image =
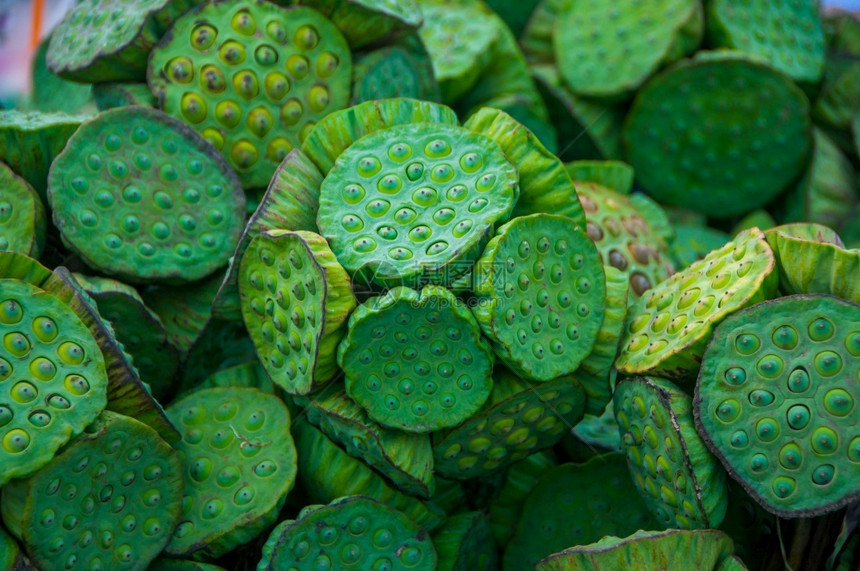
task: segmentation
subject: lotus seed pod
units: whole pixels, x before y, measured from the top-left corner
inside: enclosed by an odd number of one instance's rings
[[[233,388],[203,389],[174,402],[167,410],[169,418],[180,428],[182,439],[176,448],[183,453],[183,470],[186,486],[182,512],[178,526],[165,551],[169,556],[217,557],[254,538],[275,522],[296,477],[296,451],[290,431],[290,414],[280,398],[249,388]]]
[[[144,83],[98,83],[93,86],[93,95],[97,106],[100,111],[105,111],[112,108],[136,105],[140,105],[154,108],[157,104],[157,99],[150,90],[148,84]]]
[[[566,4],[555,23],[552,36],[555,56],[559,71],[566,85],[577,95],[597,98],[624,99],[635,91],[660,68],[693,52],[700,44],[704,30],[704,16],[701,4],[698,0],[661,0],[644,5],[635,0],[620,0],[609,11],[601,0],[591,0]]]
[[[581,182],[594,183],[623,195],[630,195],[633,189],[634,177],[634,169],[629,165],[621,161],[578,160],[567,163],[565,167],[571,179],[575,182]]]
[[[642,374],[657,375],[669,379],[684,380],[697,371],[707,344],[715,327],[727,316],[745,307],[774,297],[778,280],[773,253],[761,232],[754,228],[741,234],[734,240],[659,284],[630,307],[616,367],[620,373],[631,375]]]
[[[490,503],[489,514],[491,532],[497,546],[506,546],[514,533],[521,514],[522,507],[526,499],[543,475],[558,465],[554,453],[550,450],[545,450],[528,456],[522,460],[511,465],[504,473],[504,479],[497,494]],[[615,430],[617,434],[617,425]]]
[[[21,550],[14,538],[9,535],[0,526],[0,571],[25,571],[32,567],[26,559],[24,554]]]
[[[677,268],[685,268],[702,259],[711,252],[722,247],[731,240],[730,236],[724,232],[701,225],[694,225],[680,224],[674,226],[675,237],[671,243],[670,250],[671,256]]]
[[[153,51],[149,62],[148,81],[165,112],[186,122],[223,154],[246,188],[265,188],[277,166],[291,150],[299,146],[316,123],[326,115],[348,105],[351,79],[351,56],[345,39],[335,26],[319,12],[305,7],[282,8],[268,2],[246,3],[206,3],[177,20],[170,33]]]
[[[0,251],[18,252],[38,259],[44,246],[47,221],[45,209],[39,196],[28,182],[14,173],[8,166],[0,161]]]
[[[659,529],[631,482],[623,454],[607,454],[593,458],[584,464],[563,464],[549,471],[543,476],[525,501],[516,532],[504,552],[503,569],[509,571],[533,568],[538,561],[553,553],[574,545],[586,545],[607,535],[626,536],[639,529]]]
[[[779,287],[784,294],[810,294],[817,293],[834,295],[860,305],[860,281],[857,276],[860,275],[860,250],[849,250],[842,247],[837,235],[834,239],[828,239],[836,235],[830,229],[816,224],[790,224],[773,228],[766,233],[768,242],[774,253],[779,277]]]
[[[487,516],[478,510],[455,515],[448,518],[444,526],[437,530],[433,535],[433,541],[438,557],[437,571],[492,571],[498,569],[498,554],[492,538]]]
[[[581,227],[585,227],[585,216],[575,188],[561,161],[546,149],[542,143],[527,129],[506,113],[497,109],[484,107],[463,124],[465,128],[486,136],[498,143],[508,159],[516,168],[518,173],[520,194],[513,212],[513,217],[543,212],[561,214],[570,218]]]
[[[230,260],[227,274],[212,304],[212,313],[216,318],[241,320],[241,311],[238,288],[238,268],[246,249],[254,237],[267,230],[297,230],[316,231],[316,215],[318,210],[319,188],[323,178],[316,166],[298,149],[293,149],[277,168],[267,190],[260,200],[259,204],[247,223],[234,253]]]
[[[529,380],[546,381],[573,372],[594,347],[597,333],[604,318],[606,288],[603,268],[596,248],[584,231],[567,217],[547,214],[536,214],[515,219],[501,227],[488,245],[477,264],[475,293],[481,300],[472,310],[484,333],[491,340],[498,358],[514,372]]]
[[[257,567],[257,571],[275,571],[285,569],[325,569],[354,570],[377,569],[431,571],[436,569],[437,558],[436,551],[426,532],[402,513],[378,501],[362,496],[356,495],[339,499],[326,506],[308,506],[300,512],[296,520],[285,520],[273,530],[263,548],[262,558]]]
[[[242,259],[239,274],[239,287],[243,318],[260,359],[273,382],[289,393],[304,395],[322,386],[337,374],[336,357],[337,346],[346,332],[347,319],[356,305],[348,275],[338,263],[324,238],[311,232],[299,231],[268,230],[253,238]]]
[[[432,61],[418,34],[413,34],[393,45],[383,47],[357,57],[354,63],[353,72],[352,105],[374,100],[403,97],[432,101],[437,101],[441,99],[439,86],[433,74]]]
[[[138,106],[107,110],[81,126],[52,165],[48,193],[56,224],[66,244],[81,256],[90,267],[135,283],[158,281],[177,284],[203,278],[225,264],[241,233],[245,201],[244,193],[226,163],[194,131],[159,111]]]
[[[638,569],[660,568],[666,571],[684,571],[691,569],[706,571],[739,571],[748,569],[733,557],[734,545],[732,539],[722,532],[714,529],[694,530],[669,529],[665,531],[638,531],[625,538],[608,536],[595,543],[573,547],[551,555],[538,563],[536,570],[541,571],[612,571],[625,568]]]
[[[6,388],[0,396],[0,484],[31,474],[49,462],[57,450],[94,420],[106,405],[107,374],[103,357],[96,341],[75,313],[54,296],[24,281],[4,278],[0,283],[0,334],[3,340],[3,350],[0,354],[0,378]]]
[[[43,201],[47,200],[46,190],[49,170],[52,163],[65,147],[68,140],[83,122],[90,119],[90,115],[68,115],[61,113],[23,112],[14,110],[0,111],[0,160],[8,165],[15,173],[23,178],[34,187]]]
[[[727,506],[726,478],[720,462],[710,454],[694,426],[691,398],[670,382],[655,378],[639,377],[619,381],[614,394],[614,410],[632,479],[644,501],[662,527],[666,528],[689,529],[716,528],[723,521]]]
[[[396,98],[362,103],[346,109],[332,113],[322,119],[306,138],[301,149],[319,168],[323,174],[328,174],[334,166],[336,159],[354,143],[367,135],[399,125],[414,123],[443,123],[449,125],[458,125],[457,115],[452,109],[435,103],[405,98]]]
[[[393,289],[382,296],[372,298],[358,307],[349,319],[348,333],[338,348],[338,363],[344,372],[346,393],[366,410],[370,418],[385,426],[413,432],[427,432],[457,425],[476,413],[487,400],[493,387],[492,368],[494,361],[492,352],[481,335],[479,326],[465,304],[448,291],[437,286],[425,286],[420,292],[401,287]]]
[[[348,455],[316,428],[304,421],[300,421],[295,424],[295,434],[299,460],[298,465],[300,478],[310,501],[317,503],[326,503],[345,496],[362,495],[382,503],[405,514],[416,524],[429,531],[434,529],[443,523],[445,515],[434,503],[423,501],[399,491],[384,478],[361,461]]]
[[[422,24],[422,8],[416,0],[299,0],[299,3],[319,11],[332,21],[345,37],[351,48],[356,49],[367,45],[380,43],[388,37],[395,36],[418,29]]]
[[[623,136],[629,162],[636,170],[638,182],[659,202],[688,208],[721,218],[741,214],[764,205],[794,182],[808,165],[812,143],[808,101],[802,91],[786,76],[758,60],[738,52],[702,52],[694,59],[681,62],[650,81],[638,94],[626,121]],[[665,149],[669,155],[645,152],[655,148]],[[728,99],[736,102],[729,107],[724,104]]]
[[[532,384],[499,367],[494,376],[493,390],[484,409],[453,429],[435,434],[433,442],[434,468],[437,473],[445,477],[462,480],[480,477],[523,459],[531,454],[552,446],[560,440],[564,433],[584,416],[587,397],[579,381],[574,377],[566,376],[544,383]]]
[[[633,205],[663,239],[668,243],[675,239],[675,234],[672,222],[666,209],[657,202],[645,194],[637,192],[630,195],[630,200]]]
[[[697,428],[712,452],[718,456],[728,471],[765,509],[782,517],[810,517],[838,509],[860,496],[860,438],[856,434],[856,402],[860,397],[860,306],[829,296],[789,296],[753,306],[728,318],[718,327],[704,357],[694,400]]]
[[[150,571],[227,571],[222,567],[216,565],[188,560],[173,559],[166,557],[160,557],[151,563],[147,570]]]
[[[566,8],[566,0],[541,0],[535,8],[521,35],[521,43],[524,54],[530,64],[553,64],[549,67],[555,68],[555,55],[553,45],[553,34],[556,22]]]
[[[740,4],[726,0],[707,0],[707,39],[710,47],[734,49],[764,58],[776,69],[802,84],[815,85],[821,80],[824,71],[825,53],[825,40],[817,3],[810,0],[787,3],[774,3],[763,0],[756,0]]]
[[[210,319],[200,332],[187,354],[184,364],[184,373],[181,384],[181,390],[195,388],[212,375],[230,367],[256,361],[260,367],[255,348],[243,321],[228,321],[216,319]],[[264,389],[259,385],[254,388]],[[265,378],[269,377],[264,370]]]
[[[814,118],[818,124],[829,129],[838,130],[849,130],[854,117],[860,112],[860,103],[858,103],[858,94],[860,94],[860,62],[858,58],[859,54],[848,55],[836,53],[830,53],[826,59],[824,78],[818,95],[814,101],[812,112]]]
[[[142,380],[149,385],[154,395],[161,400],[173,392],[173,379],[179,367],[179,355],[177,349],[170,344],[162,321],[144,302],[134,288],[111,278],[89,277],[74,273],[75,279],[94,302],[100,315],[110,323],[114,330],[117,339],[131,356]]]
[[[4,523],[13,534],[20,539],[37,569],[112,569],[121,570],[144,569],[164,548],[175,528],[181,511],[183,484],[179,455],[151,428],[132,418],[106,411],[81,434],[74,439],[41,470],[27,479],[15,480],[3,487],[1,512]]]
[[[351,399],[342,387],[335,386],[309,398],[304,412],[308,421],[319,429],[331,440],[340,446],[352,457],[360,459],[385,477],[403,493],[428,499],[434,495],[435,487],[433,454],[429,435],[404,432],[381,426],[369,418],[365,410]]]
[[[613,452],[624,452],[619,433],[618,424],[615,416],[613,402],[610,400],[600,415],[587,414],[571,430],[571,435],[578,441],[593,449],[594,453]]]
[[[41,42],[33,57],[30,69],[32,90],[30,96],[32,108],[43,112],[84,113],[94,112],[93,89],[92,85],[82,84],[65,80],[57,76],[47,68],[46,55],[50,39],[49,37]]]

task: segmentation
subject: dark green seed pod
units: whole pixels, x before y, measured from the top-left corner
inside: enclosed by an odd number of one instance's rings
[[[852,54],[831,53],[826,58],[824,78],[818,94],[814,101],[812,112],[814,118],[818,124],[831,130],[840,131],[850,130],[854,118],[860,111],[860,100],[858,96],[860,92],[860,52]],[[846,146],[850,147],[850,140]]]
[[[704,356],[694,400],[696,423],[701,435],[732,476],[767,510],[782,517],[810,517],[839,509],[860,496],[860,436],[856,435],[857,403],[860,398],[860,306],[829,296],[788,296],[753,306],[728,318],[717,328]]]
[[[32,89],[30,97],[31,106],[35,109],[44,112],[85,113],[94,111],[94,95],[93,86],[65,80],[57,76],[47,68],[46,55],[50,39],[49,35],[39,46],[33,56],[31,67]]]
[[[356,495],[339,499],[326,506],[311,505],[304,508],[295,520],[287,520],[279,524],[272,532],[263,548],[262,558],[257,567],[257,571],[279,571],[285,569],[308,570],[326,569],[351,570],[398,570],[435,571],[437,560],[436,551],[426,532],[402,513],[378,501],[365,497]]]
[[[213,388],[197,391],[174,403],[167,409],[168,415],[181,430],[182,440],[176,446],[183,454],[183,470],[186,486],[182,512],[177,529],[165,551],[169,556],[217,557],[254,538],[275,522],[296,477],[296,451],[290,432],[290,415],[284,403],[277,397],[249,388]]]
[[[406,97],[437,102],[441,98],[439,86],[433,74],[432,61],[418,34],[412,34],[394,45],[386,46],[356,57],[353,70],[352,104],[388,98]]]
[[[487,401],[493,386],[491,375],[494,359],[475,319],[464,304],[448,291],[437,286],[425,286],[420,292],[405,288],[396,288],[359,306],[350,318],[348,332],[338,349],[338,364],[344,370],[347,394],[366,409],[370,418],[386,426],[412,432],[427,432],[457,425],[471,416]]]
[[[614,403],[610,400],[600,415],[587,414],[571,430],[571,435],[579,442],[590,448],[592,453],[619,452],[624,452],[619,433],[618,424],[614,412]]]
[[[554,445],[584,414],[587,398],[581,384],[575,377],[567,376],[539,384],[532,384],[499,367],[494,376],[493,390],[483,410],[451,430],[435,434],[433,444],[434,468],[437,473],[445,477],[462,480],[480,477],[523,459],[531,454]]]
[[[81,126],[52,165],[48,191],[55,222],[66,244],[80,255],[91,267],[130,282],[153,282],[186,283],[206,276],[225,264],[241,233],[245,204],[244,193],[226,163],[190,128],[158,111],[138,106],[107,110]]]
[[[455,515],[448,518],[444,526],[437,530],[433,535],[433,541],[438,557],[437,571],[495,571],[498,567],[498,553],[492,539],[488,520],[486,515],[478,511],[474,511]]]
[[[630,195],[633,189],[634,177],[634,169],[629,165],[621,161],[578,160],[567,163],[565,167],[571,179],[575,182],[594,183],[612,190],[623,195]]]
[[[745,307],[773,297],[778,281],[773,253],[759,230],[754,228],[739,235],[736,239],[658,285],[630,307],[616,367],[619,372],[629,375],[650,374],[672,379],[684,379],[698,370],[702,355],[714,329],[725,317]]]
[[[573,372],[594,347],[597,333],[604,318],[606,288],[604,272],[597,250],[584,231],[569,218],[547,214],[536,214],[515,219],[500,228],[485,250],[476,266],[475,294],[482,299],[472,310],[484,333],[492,340],[496,354],[511,370],[527,379],[545,381]]]
[[[561,17],[562,11],[566,9],[566,0],[541,0],[534,9],[522,33],[520,42],[524,53],[529,63],[533,65],[553,64],[549,67],[555,68],[555,54],[553,46],[553,34],[556,21]]]
[[[121,570],[144,569],[164,548],[175,528],[181,511],[183,483],[179,455],[149,427],[132,418],[107,411],[31,478],[15,480],[3,487],[1,511],[4,524],[22,543],[38,569],[84,569]]]
[[[352,49],[356,49],[369,44],[377,44],[383,42],[387,37],[396,36],[419,28],[423,22],[421,5],[415,0],[299,0],[298,3],[317,10],[330,19],[343,34]]]
[[[731,236],[721,231],[702,225],[677,224],[673,227],[675,236],[670,245],[671,256],[677,268],[685,268],[702,259],[711,252],[720,248],[731,240]]]
[[[114,108],[135,105],[140,105],[154,108],[157,104],[157,99],[150,90],[148,84],[144,83],[99,83],[94,85],[92,89],[96,104],[99,110],[103,111]]]
[[[758,60],[737,52],[702,52],[696,58],[679,63],[650,81],[638,94],[625,124],[624,137],[628,160],[636,170],[638,182],[658,201],[695,210],[720,218],[741,214],[764,205],[794,182],[808,165],[812,143],[808,100],[801,90],[786,76]],[[665,149],[666,154],[646,151],[655,148]]]
[[[619,381],[614,394],[614,408],[632,479],[648,507],[659,523],[666,528],[691,529],[716,528],[723,520],[727,507],[727,494],[724,471],[718,460],[710,454],[694,426],[691,398],[670,382],[655,378],[638,377]]]
[[[44,246],[47,222],[45,208],[39,196],[28,182],[14,173],[8,166],[0,161],[0,251],[17,252],[38,259]]]
[[[516,529],[524,502],[544,474],[557,466],[557,461],[551,449],[533,454],[513,464],[505,471],[502,483],[499,487],[497,495],[492,499],[489,509],[490,526],[492,535],[497,546],[505,546],[510,540]],[[616,424],[614,432],[618,433]]]
[[[187,123],[223,154],[246,188],[265,188],[277,166],[293,148],[297,148],[321,118],[348,105],[351,79],[351,55],[345,39],[331,21],[317,11],[303,7],[282,8],[263,0],[252,3],[217,2],[206,4],[187,13],[176,21],[170,32],[153,51],[149,61],[148,82],[165,112]]]

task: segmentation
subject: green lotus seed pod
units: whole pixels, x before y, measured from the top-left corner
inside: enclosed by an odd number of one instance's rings
[[[544,474],[557,466],[557,462],[555,456],[551,450],[545,450],[528,456],[522,460],[511,465],[504,473],[504,479],[496,496],[492,499],[489,509],[490,527],[493,538],[497,546],[505,546],[510,540],[516,529],[524,502]],[[617,435],[617,424],[615,430]]]
[[[556,21],[561,17],[563,12],[566,8],[566,0],[541,0],[534,9],[521,35],[521,43],[524,54],[530,64],[552,64],[551,66],[555,71],[555,54],[553,44],[553,35]]]
[[[730,241],[731,237],[724,232],[701,225],[678,224],[674,226],[675,237],[671,243],[670,249],[671,257],[675,262],[676,267],[685,268],[702,259],[711,252],[720,248]]]
[[[810,294],[814,293],[831,294],[860,305],[860,281],[857,276],[860,275],[860,250],[843,249],[837,235],[834,240],[828,238],[836,235],[830,229],[816,224],[790,224],[776,227],[766,233],[767,240],[773,250],[779,277],[779,287],[784,294]]]
[[[860,88],[860,54],[829,53],[826,60],[824,78],[818,95],[814,101],[812,111],[813,117],[821,126],[837,130],[849,130],[854,117],[860,112],[860,104],[858,100]]]
[[[825,50],[825,40],[817,3],[810,0],[777,4],[762,0],[755,0],[740,4],[726,0],[707,0],[707,38],[710,47],[734,49],[764,58],[775,68],[800,83],[812,86],[820,81],[824,72]]]
[[[298,421],[294,426],[298,456],[299,475],[309,500],[316,503],[326,503],[348,495],[361,495],[380,502],[405,514],[414,522],[428,531],[432,530],[442,524],[445,518],[444,513],[433,502],[426,502],[400,492],[384,478],[361,461],[350,456],[330,440],[320,431],[304,421]]]
[[[245,203],[244,193],[226,163],[195,133],[181,123],[156,110],[133,106],[106,111],[82,125],[53,164],[49,178],[48,193],[56,224],[66,244],[81,256],[89,266],[129,282],[151,282],[186,283],[206,276],[225,264],[241,233]]]
[[[136,105],[140,105],[154,108],[157,104],[157,99],[152,93],[146,83],[98,83],[93,86],[92,90],[96,105],[100,111],[105,111],[112,108]]]
[[[498,554],[492,538],[487,516],[477,510],[449,517],[444,526],[437,530],[433,535],[433,541],[438,557],[437,571],[492,571],[498,569]]]
[[[165,557],[160,557],[152,562],[146,571],[227,571],[222,567],[216,565],[194,561],[186,560],[173,559]]]
[[[637,192],[630,195],[630,201],[660,236],[668,243],[675,239],[675,235],[673,225],[666,209],[657,202],[648,196],[640,192]]]
[[[860,375],[860,306],[829,296],[788,296],[753,306],[726,319],[717,329],[703,359],[694,402],[697,429],[713,453],[717,455],[730,474],[768,511],[783,517],[809,517],[839,509],[860,496],[860,439],[855,432],[857,414],[855,403],[860,397],[857,381]]]
[[[421,5],[415,0],[299,0],[299,3],[319,11],[332,21],[345,37],[351,48],[356,49],[367,45],[380,43],[389,37],[401,34],[405,32],[418,29],[423,22]]]
[[[170,344],[162,321],[144,302],[134,288],[116,280],[105,278],[84,276],[80,274],[73,274],[76,280],[95,303],[100,315],[112,324],[117,339],[131,356],[142,380],[149,385],[154,395],[161,400],[173,393],[173,379],[179,367],[179,355],[177,349]]]
[[[18,252],[38,259],[44,247],[47,222],[45,208],[37,193],[29,183],[17,175],[4,163],[0,162],[0,212],[0,251]]]
[[[458,125],[457,115],[452,109],[435,103],[405,98],[398,98],[385,100],[365,102],[343,110],[332,113],[321,120],[305,139],[301,149],[319,168],[323,174],[328,174],[334,166],[336,159],[354,143],[367,135],[399,125],[414,123],[443,123],[449,125]]]
[[[184,373],[181,384],[181,390],[187,390],[198,386],[213,374],[237,365],[255,362],[261,367],[254,345],[243,322],[210,319],[200,332],[187,354],[184,364]],[[272,392],[261,387],[254,385],[265,392]],[[263,370],[264,375],[268,380],[268,374]]]
[[[34,54],[31,66],[32,91],[30,95],[32,108],[43,112],[86,113],[95,111],[93,97],[94,93],[92,85],[82,84],[65,80],[57,76],[47,68],[46,58],[50,37],[43,40]]]
[[[642,4],[635,0],[619,0],[610,9],[600,0],[567,3],[555,23],[552,36],[555,56],[560,74],[569,88],[579,96],[616,99],[623,99],[633,93],[660,68],[693,52],[700,44],[704,30],[704,16],[701,4],[698,0],[663,0]]]
[[[579,442],[590,448],[593,453],[620,452],[624,451],[618,429],[618,423],[615,416],[613,402],[610,400],[600,415],[587,414],[571,430],[571,435]]]
[[[659,529],[630,480],[623,454],[607,454],[593,458],[584,464],[563,464],[549,471],[543,476],[525,501],[516,532],[504,552],[503,569],[509,571],[533,568],[538,561],[553,553],[574,545],[584,545],[598,540],[606,535],[626,536],[639,529]]]
[[[385,477],[404,493],[429,499],[435,493],[435,480],[433,476],[433,455],[429,435],[404,432],[381,426],[369,418],[365,410],[351,399],[342,387],[335,386],[309,398],[304,412],[308,421],[322,431],[327,437],[340,446],[350,455],[363,461]]]
[[[0,527],[0,571],[25,571],[31,567],[30,563],[26,559],[17,542]]]
[[[594,347],[597,333],[604,318],[606,289],[603,268],[596,248],[584,231],[569,218],[547,214],[536,214],[515,219],[501,227],[486,248],[477,264],[475,294],[482,299],[472,310],[484,333],[492,342],[497,355],[511,370],[527,379],[545,381],[573,372]]]
[[[277,166],[291,150],[299,146],[320,118],[349,104],[351,76],[351,56],[345,39],[332,22],[315,10],[303,7],[282,8],[267,2],[248,3],[208,3],[187,13],[176,21],[170,33],[153,51],[149,62],[148,81],[165,112],[186,122],[223,154],[246,188],[265,188]]]
[[[711,529],[695,530],[670,529],[665,531],[638,531],[625,538],[608,536],[595,543],[573,547],[549,556],[538,563],[536,570],[541,571],[612,571],[625,568],[638,569],[660,568],[666,571],[684,571],[691,569],[706,571],[734,571],[747,570],[743,564],[732,558],[734,549],[733,540],[721,531]]]
[[[655,378],[638,377],[619,381],[614,394],[614,410],[632,479],[648,507],[661,525],[667,528],[688,529],[716,528],[723,520],[727,506],[727,494],[724,471],[718,460],[710,454],[694,426],[691,398],[670,382]]]
[[[492,368],[494,361],[492,352],[481,335],[479,326],[465,304],[448,291],[437,286],[425,286],[420,292],[401,287],[393,289],[384,295],[372,298],[358,307],[349,319],[348,333],[338,348],[338,363],[344,372],[347,394],[366,410],[370,418],[383,425],[411,432],[427,432],[457,425],[473,415],[487,400],[493,387]]]
[[[623,135],[629,161],[636,171],[638,182],[658,201],[691,209],[722,218],[744,213],[767,203],[796,180],[808,164],[812,143],[807,99],[801,90],[786,76],[758,60],[737,52],[702,52],[694,59],[681,62],[650,81],[638,94],[626,121]],[[655,148],[664,149],[667,154],[646,152]],[[730,106],[724,105],[727,100],[735,102]]]
[[[260,200],[259,204],[247,223],[234,253],[230,260],[227,274],[212,304],[212,313],[216,318],[241,320],[241,311],[238,290],[238,273],[239,263],[252,239],[266,230],[298,230],[315,231],[318,206],[319,190],[323,177],[314,164],[298,149],[293,149],[277,168],[267,190]]]
[[[46,191],[49,169],[52,163],[65,147],[68,140],[83,122],[90,119],[90,115],[67,115],[63,113],[23,112],[14,110],[4,111],[0,110],[0,160],[8,165],[16,173],[33,186],[43,201],[47,200]]]
[[[437,473],[445,477],[462,480],[480,477],[523,459],[531,454],[552,446],[560,440],[564,433],[584,416],[587,397],[580,383],[575,377],[567,376],[539,384],[532,384],[499,367],[494,377],[493,390],[483,410],[451,430],[435,434],[433,442],[434,468]]]
[[[186,486],[182,512],[178,526],[165,551],[169,556],[217,557],[254,538],[275,522],[296,477],[296,451],[290,431],[290,413],[279,398],[252,388],[205,388],[173,403],[167,410],[168,416],[180,428],[182,439],[176,448],[183,453],[183,470]]]
[[[337,374],[336,357],[337,346],[346,332],[347,319],[356,305],[348,275],[338,263],[324,238],[312,232],[269,230],[252,239],[241,261],[239,285],[243,317],[262,363],[273,382],[291,394],[306,394],[322,386]]]
[[[121,570],[144,569],[164,548],[175,528],[181,511],[183,482],[179,455],[151,428],[132,418],[106,411],[38,472],[27,479],[14,480],[2,488],[2,502],[0,513],[6,526],[21,541],[38,569],[112,569]]]
[[[541,212],[561,214],[570,218],[581,227],[585,227],[585,215],[572,182],[560,160],[546,149],[540,141],[527,129],[506,113],[497,109],[486,107],[477,112],[464,124],[465,128],[486,136],[499,144],[509,161],[516,167],[519,177],[520,194],[512,215],[516,217]]]
[[[94,420],[106,405],[107,374],[103,357],[96,341],[75,313],[54,296],[24,281],[4,278],[0,283],[0,333],[3,344],[0,360],[0,378],[5,388],[0,399],[0,486],[11,479],[31,474],[49,462],[57,450]]]
[[[356,570],[375,569],[430,571],[436,570],[437,557],[436,550],[427,533],[402,513],[375,500],[357,495],[339,499],[326,506],[308,506],[301,511],[296,520],[285,520],[274,529],[263,547],[262,558],[257,567],[257,571],[275,571],[285,569],[309,570],[322,569]]]
[[[565,167],[571,179],[575,182],[581,182],[594,183],[623,195],[630,195],[633,189],[634,177],[634,169],[629,165],[621,161],[578,160],[567,163]]]
[[[357,57],[354,63],[353,74],[352,105],[368,101],[399,97],[406,97],[437,102],[441,97],[439,86],[433,74],[432,61],[423,43],[417,35],[411,35],[396,44],[380,48]]]
[[[664,378],[682,380],[698,370],[702,355],[714,329],[725,317],[743,308],[774,296],[778,280],[773,253],[759,230],[754,228],[740,234],[736,239],[658,285],[629,308],[626,325],[616,366],[619,372],[629,375],[643,374],[658,375]]]

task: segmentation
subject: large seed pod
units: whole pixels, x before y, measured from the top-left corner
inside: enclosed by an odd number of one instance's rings
[[[474,511],[457,514],[449,517],[444,525],[433,534],[433,541],[438,557],[437,571],[495,571],[498,567],[498,553],[490,532],[489,522],[486,515],[479,511]]]
[[[423,21],[421,5],[415,0],[299,0],[298,3],[316,9],[330,19],[343,34],[353,50],[369,44],[378,44],[391,37],[400,35],[418,29]],[[284,0],[278,0],[282,3],[288,3]]]
[[[12,171],[6,164],[0,162],[0,232],[0,252],[18,252],[38,259],[44,246],[47,222],[45,208],[40,198],[31,185]]]
[[[412,34],[393,45],[387,46],[356,56],[353,71],[352,104],[382,99],[405,97],[431,101],[441,100],[439,85],[434,76],[432,61],[418,34]]]
[[[47,68],[46,56],[50,40],[49,35],[39,46],[33,56],[30,70],[32,81],[32,90],[30,94],[30,103],[34,109],[42,112],[85,113],[94,111],[94,93],[93,86],[66,80],[61,78]]]

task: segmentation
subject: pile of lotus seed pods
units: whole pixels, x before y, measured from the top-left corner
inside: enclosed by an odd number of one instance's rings
[[[820,11],[816,0],[78,0],[35,53],[32,92],[0,116],[0,570],[445,570],[857,570],[860,558],[860,15]]]

